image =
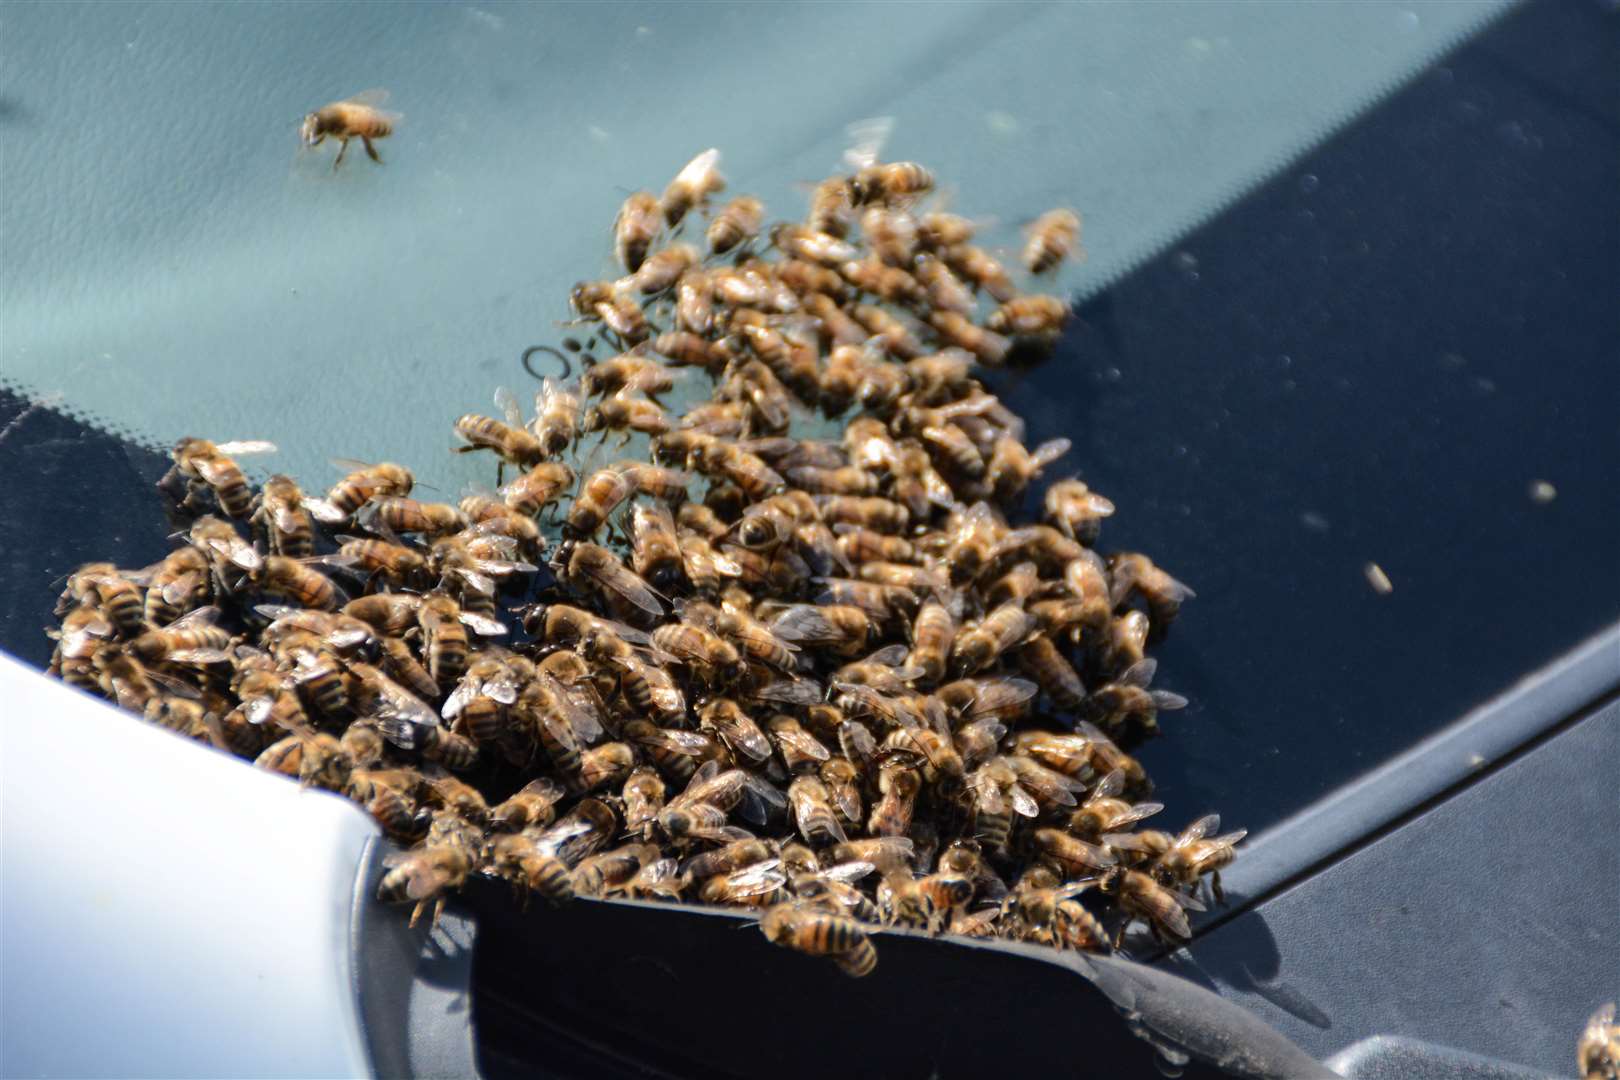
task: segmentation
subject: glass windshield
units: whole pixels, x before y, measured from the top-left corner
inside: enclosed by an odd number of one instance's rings
[[[1,427],[40,401],[120,435],[90,451],[85,427],[38,411],[3,437],[30,449],[1,480],[9,506],[53,506],[6,521],[3,648],[42,660],[50,577],[93,557],[138,567],[164,551],[156,498],[98,491],[162,467],[129,444],[167,445],[182,434],[275,440],[273,468],[322,488],[327,458],[400,459],[452,496],[469,480],[489,481],[485,465],[446,453],[448,423],[503,384],[529,390],[517,358],[533,342],[556,342],[573,281],[607,271],[608,225],[628,189],[659,185],[697,150],[716,145],[736,189],[763,196],[774,216],[801,212],[806,181],[837,166],[850,120],[895,117],[892,153],[925,160],[955,184],[952,209],[991,219],[992,244],[1008,245],[1035,212],[1071,202],[1084,212],[1087,259],[1060,281],[1082,301],[1079,323],[1052,360],[993,380],[1032,433],[1074,441],[1064,465],[1117,503],[1102,549],[1139,549],[1198,592],[1162,649],[1159,681],[1194,704],[1142,751],[1177,818],[1213,807],[1251,831],[1276,821],[1459,715],[1612,621],[1620,594],[1608,521],[1620,483],[1613,420],[1620,386],[1611,317],[1620,290],[1612,122],[1574,118],[1552,89],[1494,100],[1476,87],[1478,66],[1502,62],[1487,49],[1432,62],[1503,11],[1502,4],[705,6],[7,5],[0,66]],[[404,118],[375,168],[357,149],[333,172],[330,156],[297,152],[297,118],[327,100],[386,85]]]

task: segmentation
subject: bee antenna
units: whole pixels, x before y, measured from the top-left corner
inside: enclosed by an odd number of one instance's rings
[[[572,375],[572,364],[569,358],[561,351],[549,345],[533,345],[524,351],[521,358],[521,362],[526,371],[537,380],[543,380],[544,376],[537,374],[530,363],[531,356],[537,352],[550,354],[560,362],[562,367],[561,378],[566,379]]]

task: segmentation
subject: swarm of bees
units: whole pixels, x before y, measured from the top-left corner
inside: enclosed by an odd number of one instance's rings
[[[456,504],[418,501],[412,471],[395,463],[343,463],[344,477],[319,496],[278,475],[254,490],[233,458],[270,445],[183,439],[164,483],[190,517],[180,546],[140,572],[89,564],[66,580],[53,672],[158,724],[359,803],[398,844],[379,895],[424,911],[479,874],[552,902],[607,895],[748,908],[772,943],[828,958],[853,977],[875,968],[874,927],[1037,942],[1057,949],[1114,950],[1138,922],[1164,943],[1186,938],[1243,836],[1204,816],[1177,833],[1141,827],[1162,809],[1130,747],[1186,700],[1152,685],[1157,662],[1145,654],[1193,593],[1145,555],[1096,549],[1113,502],[1071,477],[1024,498],[1070,447],[1065,438],[1027,448],[1023,423],[975,377],[975,369],[1049,349],[1070,314],[1065,300],[1019,290],[1014,271],[975,243],[975,222],[928,206],[935,177],[917,163],[880,163],[869,146],[853,156],[852,171],[816,185],[805,220],[766,227],[761,201],[745,194],[724,202],[716,150],[699,155],[662,192],[629,195],[613,228],[621,279],[579,283],[570,299],[590,342],[564,341],[583,368],[544,378],[529,417],[511,392],[496,395],[501,415],[457,418],[458,450],[496,455],[499,491],[471,491]],[[1079,217],[1060,209],[1036,220],[1023,251],[1023,272],[1046,275],[1078,250]],[[710,388],[677,414],[662,399],[697,382]],[[805,435],[816,414],[837,423],[831,438]]]

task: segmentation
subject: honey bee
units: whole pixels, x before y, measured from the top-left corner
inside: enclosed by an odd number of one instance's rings
[[[711,255],[718,255],[728,252],[758,235],[763,222],[764,207],[759,199],[744,194],[733,199],[714,216],[707,229],[706,237]]]
[[[506,708],[516,702],[521,688],[520,679],[499,654],[481,652],[469,660],[463,655],[464,672],[446,700],[441,715],[447,720],[456,720],[469,736],[481,743],[491,743],[498,739],[505,726]],[[442,637],[435,637],[426,649],[429,660],[428,673],[436,682],[440,676],[434,672],[435,647],[443,670],[447,644]],[[431,600],[423,605],[423,612],[433,612],[437,603]]]
[[[789,902],[772,907],[764,915],[760,924],[765,937],[774,944],[811,955],[830,957],[844,974],[861,978],[874,970],[877,962],[876,951],[859,923],[852,919],[816,910],[802,903]]]
[[[534,467],[501,489],[500,493],[505,507],[529,518],[535,518],[549,505],[558,499],[568,487],[575,483],[576,477],[571,467],[564,462],[545,462]],[[464,499],[460,509],[465,513],[469,511]]]
[[[575,499],[568,516],[565,528],[570,536],[585,537],[594,534],[636,489],[635,472],[614,467],[608,467],[593,472],[586,478]]]
[[[946,309],[936,309],[929,315],[929,323],[949,345],[963,349],[971,353],[983,364],[994,367],[1003,365],[1013,344],[1006,336],[987,328],[979,326],[957,311]]]
[[[269,478],[256,498],[250,521],[263,532],[269,552],[291,558],[307,558],[313,554],[313,537],[311,520],[303,505],[304,497],[296,482],[287,476],[278,474]]]
[[[991,849],[1000,852],[1006,852],[1011,832],[1014,813],[1031,819],[1039,814],[1039,805],[1019,783],[1017,775],[1006,758],[996,757],[983,763],[966,777],[965,789],[971,798],[975,835]]]
[[[877,635],[878,628],[865,610],[851,605],[791,605],[776,614],[768,625],[773,633],[786,642],[800,646],[811,645],[822,646],[839,655],[854,656],[864,650],[869,639]]]
[[[387,834],[398,839],[414,835],[418,830],[415,801],[413,795],[416,786],[416,778],[411,770],[357,768],[352,770],[345,791],[346,795],[369,812]]]
[[[1086,691],[1079,674],[1070,662],[1050,639],[1044,636],[1035,636],[1018,650],[1018,664],[1043,690],[1058,708],[1071,713],[1085,707],[1087,700]]]
[[[1111,600],[1116,608],[1134,594],[1141,597],[1148,606],[1155,626],[1162,627],[1174,621],[1184,600],[1196,597],[1194,591],[1158,567],[1147,556],[1135,553],[1123,553],[1111,557],[1109,567],[1112,581]]]
[[[654,240],[661,228],[659,200],[648,191],[638,191],[626,198],[615,220],[613,231],[616,256],[626,272],[632,274],[640,269]]]
[[[67,612],[73,605],[101,612],[120,635],[135,636],[141,632],[145,622],[161,625],[179,616],[182,602],[189,608],[201,600],[201,586],[205,583],[208,564],[192,548],[183,548],[173,553],[155,570],[134,575],[147,581],[150,586],[145,597],[132,577],[110,563],[88,563],[70,575],[56,608],[58,615]],[[173,596],[171,601],[162,600],[166,593]]]
[[[915,277],[907,271],[874,258],[845,261],[837,267],[842,277],[858,290],[892,303],[915,304],[923,299],[925,291]]]
[[[1033,835],[1034,845],[1044,856],[1063,867],[1072,876],[1079,876],[1110,868],[1116,861],[1107,848],[1081,840],[1062,830],[1054,828],[1039,828]]]
[[[414,627],[416,622],[416,613],[421,601],[421,597],[410,594],[378,593],[357,598],[342,606],[341,613],[366,624],[379,634],[388,635],[399,635]]]
[[[905,203],[931,190],[935,184],[932,174],[921,166],[910,162],[880,163],[877,156],[892,131],[893,121],[891,117],[881,117],[850,124],[848,131],[854,142],[844,154],[845,162],[857,171],[848,181],[851,201],[854,206],[888,202]]]
[[[587,749],[580,754],[579,765],[574,777],[576,789],[582,792],[589,792],[621,784],[634,768],[636,759],[633,749],[627,743],[612,742]]]
[[[555,819],[556,809],[567,793],[554,781],[543,777],[531,781],[518,791],[491,809],[488,818],[491,830],[501,832],[522,832],[527,830],[544,828]]]
[[[220,663],[230,659],[231,634],[213,623],[220,613],[217,608],[206,607],[193,610],[167,626],[149,630],[135,637],[129,644],[129,651],[142,663],[153,665],[166,661],[175,663],[196,664]]]
[[[260,440],[239,441],[216,444],[204,439],[189,437],[180,440],[171,453],[174,465],[158,484],[166,489],[176,477],[186,482],[188,492],[186,502],[193,505],[200,488],[211,491],[222,511],[232,518],[247,517],[251,510],[253,495],[245,476],[232,457],[276,452],[275,444]]]
[[[597,396],[624,391],[635,391],[656,395],[670,390],[674,384],[673,374],[656,360],[637,352],[626,352],[590,367],[580,381],[580,388],[586,395]]]
[[[718,682],[734,682],[744,674],[746,670],[739,652],[730,642],[705,626],[688,621],[666,623],[652,632],[653,645],[712,684]]]
[[[1036,629],[1036,620],[1017,603],[1004,603],[993,610],[984,619],[963,628],[956,636],[952,646],[951,663],[953,668],[963,674],[972,674],[988,666],[1009,649],[1029,639]]]
[[[780,858],[773,858],[727,873],[713,876],[704,881],[697,893],[703,902],[756,907],[767,907],[784,901],[788,877],[782,869]]]
[[[338,554],[345,560],[345,564],[367,571],[377,580],[395,588],[419,581],[428,570],[428,558],[412,548],[375,539],[340,536],[341,544]]]
[[[822,291],[817,291],[806,296],[803,302],[804,311],[816,319],[823,339],[835,346],[853,347],[862,345],[870,336],[867,329],[846,312],[832,296]]]
[[[664,409],[656,401],[627,391],[619,391],[606,397],[586,411],[581,422],[582,432],[606,431],[633,432],[656,436],[668,432],[673,425]]]
[[[950,269],[977,289],[983,289],[999,303],[1006,303],[1015,298],[1017,291],[1008,273],[1001,263],[979,248],[967,243],[944,248],[943,257]]]
[[[709,334],[714,326],[714,292],[708,272],[694,269],[686,272],[676,284],[675,323],[678,331],[700,336]],[[705,341],[703,352],[711,358],[708,363],[695,363],[693,359],[694,350],[686,350],[675,356],[662,349],[656,350],[667,354],[673,360],[693,366],[702,366],[716,374],[713,354]]]
[[[925,350],[913,332],[911,325],[880,307],[864,304],[855,304],[850,313],[868,334],[879,339],[883,347],[892,356],[901,360],[912,360],[925,354]]]
[[[712,148],[700,153],[684,166],[666,188],[659,202],[665,224],[672,229],[678,226],[688,212],[706,202],[709,196],[724,190],[725,181],[718,171],[719,150]]]
[[[650,348],[675,366],[702,368],[716,375],[720,374],[709,341],[697,333],[686,330],[677,330],[661,334],[652,340]],[[681,427],[695,427],[690,410],[681,423]]]
[[[433,538],[466,529],[471,523],[457,506],[445,503],[428,503],[401,496],[375,496],[356,513],[356,524],[366,531],[375,533],[389,539],[400,533],[420,533]]]
[[[273,555],[265,557],[259,568],[250,577],[262,591],[287,598],[303,607],[325,611],[335,610],[339,606],[341,594],[329,579],[306,563],[298,560]]]
[[[69,685],[94,693],[99,689],[93,657],[102,644],[115,636],[117,630],[96,606],[82,605],[73,608],[64,618],[60,628],[46,632],[57,641],[52,658],[50,670]]]
[[[913,273],[922,290],[922,298],[933,310],[954,312],[965,317],[972,316],[976,303],[975,298],[968,286],[955,275],[944,261],[936,256],[924,253],[916,257]]]
[[[484,450],[492,450],[502,461],[525,469],[535,467],[549,456],[546,446],[539,437],[524,426],[519,407],[511,391],[503,387],[496,391],[495,404],[504,411],[505,421],[477,414],[466,414],[458,418],[454,425],[455,432],[467,445],[456,449],[463,453]]]
[[[330,489],[323,499],[306,499],[304,505],[317,520],[327,524],[341,524],[375,497],[404,497],[409,495],[414,485],[414,475],[404,466],[386,462],[372,465],[359,462],[341,461],[336,464],[349,470],[346,476]]]
[[[808,844],[817,846],[846,841],[847,837],[834,808],[830,793],[822,781],[811,775],[801,775],[794,780],[788,790],[788,801],[793,819],[800,834]]]
[[[1219,836],[1209,836],[1221,826],[1219,816],[1211,814],[1197,820],[1179,835],[1169,849],[1157,858],[1151,869],[1152,875],[1163,884],[1194,888],[1207,874],[1212,896],[1217,902],[1224,903],[1225,895],[1220,882],[1220,870],[1236,859],[1235,845],[1247,835],[1247,830],[1238,830]]]
[[[620,795],[624,808],[623,813],[626,833],[647,840],[652,838],[652,832],[658,813],[663,809],[665,802],[665,786],[663,780],[653,768],[641,766],[633,770],[626,779]]]
[[[266,749],[254,762],[255,767],[297,778],[302,786],[312,786],[339,793],[343,792],[347,786],[353,765],[352,760],[337,738],[328,734],[304,731],[292,733]]]
[[[1100,923],[1074,899],[1096,883],[1088,880],[1060,886],[1036,874],[1026,874],[1002,904],[1001,914],[1018,927],[1018,935],[1025,939],[1059,948],[1098,950],[1107,947],[1108,938]]]
[[[750,500],[760,500],[785,487],[785,480],[756,455],[743,450],[733,444],[710,438],[694,442],[687,459],[688,466],[712,478],[730,481],[743,491]]]
[[[1028,231],[1028,237],[1022,253],[1023,265],[1033,274],[1040,275],[1053,270],[1078,249],[1081,229],[1081,217],[1073,210],[1061,208],[1049,211],[1037,218]]]
[[[810,194],[810,205],[805,225],[808,230],[840,238],[846,237],[854,222],[854,201],[848,180],[842,177],[829,177],[815,186]]]
[[[1006,302],[990,313],[984,324],[986,329],[995,333],[1020,338],[1037,338],[1054,337],[1061,332],[1071,313],[1068,302],[1058,297],[1046,295],[1024,295]]]
[[[572,876],[568,866],[533,835],[526,832],[497,836],[488,846],[485,861],[490,873],[507,880],[524,893],[537,893],[552,903],[565,903],[573,899],[575,894]]]
[[[1101,519],[1112,515],[1116,508],[1110,500],[1094,492],[1082,481],[1071,478],[1054,482],[1047,490],[1044,500],[1046,520],[1069,537],[1089,546],[1095,543],[1100,533]]]
[[[1158,712],[1183,709],[1188,703],[1186,698],[1173,692],[1148,688],[1157,668],[1157,660],[1149,658],[1134,664],[1114,680],[1094,690],[1088,703],[1093,713],[1107,728],[1118,729],[1128,722],[1134,722],[1149,732],[1157,730]]]
[[[647,257],[635,273],[623,280],[622,285],[634,289],[644,295],[651,295],[664,292],[674,286],[686,272],[699,264],[701,257],[692,245],[678,244],[669,247]]]
[[[773,752],[772,745],[758,725],[735,701],[727,698],[717,698],[702,706],[699,711],[699,730],[710,735],[726,745],[735,756],[757,765],[769,759]]]
[[[1054,439],[1042,444],[1032,451],[1010,436],[1003,436],[996,441],[986,468],[985,478],[997,498],[1005,503],[1016,500],[1032,482],[1040,476],[1044,468],[1069,451],[1071,444],[1067,438]]]
[[[1124,770],[1115,769],[1102,777],[1084,801],[1069,817],[1068,826],[1070,832],[1080,838],[1094,843],[1102,841],[1105,834],[1117,834],[1137,823],[1162,811],[1162,804],[1153,802],[1134,803],[1120,797],[1126,787]]]
[[[547,455],[561,454],[576,439],[580,401],[573,389],[560,383],[553,377],[547,376],[542,382],[542,389],[536,396],[536,418],[531,428],[534,435]]]
[[[920,756],[904,751],[885,754],[879,761],[877,784],[879,798],[873,807],[867,824],[869,833],[874,836],[905,836],[909,831],[917,798],[922,786],[922,775],[916,764]]]
[[[834,234],[800,226],[781,224],[771,230],[770,237],[772,245],[790,257],[832,269],[859,257],[858,249]]]
[[[1620,1026],[1615,1023],[1615,1005],[1610,1003],[1602,1006],[1592,1015],[1582,1033],[1577,1046],[1577,1065],[1582,1080],[1616,1080],[1620,1075]]]
[[[657,617],[664,614],[657,595],[639,576],[625,566],[614,552],[587,541],[569,539],[561,545],[553,558],[553,566],[573,587],[582,589],[588,586],[609,597],[620,597],[647,614]]]
[[[334,172],[340,166],[351,138],[360,138],[368,156],[377,164],[382,161],[372,142],[389,136],[401,118],[401,114],[379,108],[390,97],[386,90],[372,89],[324,106],[305,115],[300,128],[300,141],[305,148],[313,148],[329,137],[340,143],[333,165]]]
[[[656,846],[645,844],[631,844],[592,856],[582,861],[573,873],[574,892],[578,896],[601,897],[622,889],[647,865],[657,860],[659,852]]]
[[[1156,939],[1166,943],[1172,938],[1186,939],[1192,937],[1186,910],[1202,911],[1205,907],[1195,899],[1164,887],[1147,874],[1116,865],[1104,873],[1098,883],[1103,893],[1114,897],[1129,917],[1117,930],[1113,944],[1116,950],[1121,946],[1125,932],[1133,922],[1140,920],[1148,924]]]

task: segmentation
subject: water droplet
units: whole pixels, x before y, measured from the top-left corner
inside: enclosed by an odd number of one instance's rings
[[[1172,263],[1177,270],[1188,273],[1196,272],[1199,265],[1197,257],[1189,251],[1183,251],[1176,252],[1172,258]]]
[[[1532,482],[1529,487],[1529,493],[1533,502],[1543,505],[1550,503],[1557,497],[1557,490],[1554,485],[1547,481],[1538,479]]]
[[[1123,375],[1122,371],[1117,367],[1111,367],[1104,369],[1102,375],[1105,382],[1118,382],[1122,381]]]
[[[1369,561],[1364,568],[1364,574],[1370,586],[1380,595],[1388,595],[1393,592],[1393,584],[1384,570],[1377,564]]]
[[[1305,527],[1317,532],[1326,532],[1330,526],[1328,519],[1320,513],[1313,511],[1306,511],[1301,514],[1300,520]]]
[[[1317,190],[1320,185],[1320,180],[1315,174],[1307,173],[1300,177],[1299,184],[1301,191],[1308,194]]]

